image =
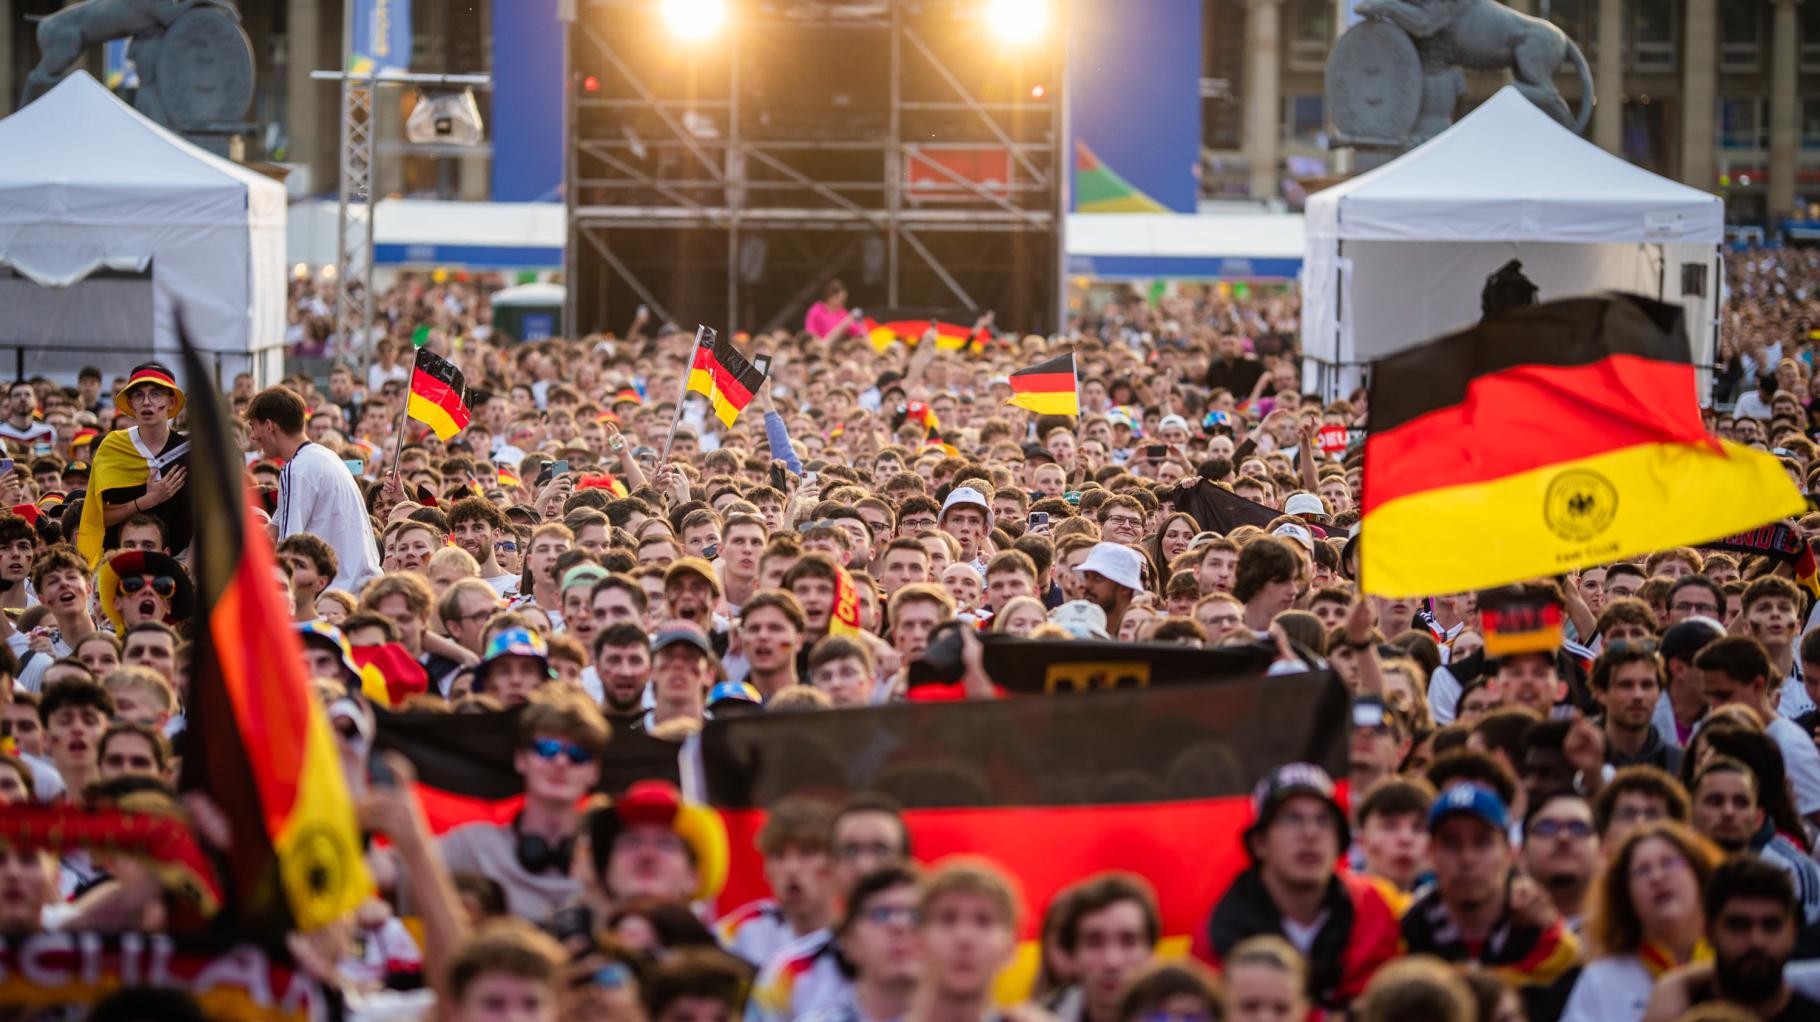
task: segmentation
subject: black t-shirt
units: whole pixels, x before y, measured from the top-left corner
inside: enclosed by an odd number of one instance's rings
[[[146,510],[160,519],[165,524],[168,549],[175,555],[180,555],[190,546],[193,536],[193,520],[186,484],[164,501]],[[145,495],[148,488],[144,485],[108,489],[101,494],[105,505],[127,504]],[[189,441],[187,435],[172,431],[159,452],[160,456]],[[115,549],[119,542],[120,523],[106,527],[103,549]],[[187,467],[188,452],[163,465],[163,471],[166,475],[180,466]]]
[[[1763,1018],[1763,1022],[1813,1022],[1820,1017],[1820,1002],[1796,990],[1791,990],[1789,999],[1782,1011],[1775,1015]],[[1696,998],[1692,1003],[1697,1004],[1720,999],[1714,985],[1708,984],[1703,995]]]

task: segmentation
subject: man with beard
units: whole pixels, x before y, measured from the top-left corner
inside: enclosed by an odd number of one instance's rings
[[[456,545],[470,554],[479,566],[479,577],[487,582],[501,597],[517,585],[519,577],[504,570],[498,563],[496,545],[499,535],[508,529],[508,524],[503,514],[493,502],[482,496],[470,496],[457,501],[447,512],[450,538]]]
[[[1570,930],[1579,933],[1594,879],[1602,864],[1593,808],[1583,797],[1573,794],[1551,796],[1534,807],[1525,821],[1521,861],[1525,873],[1541,884]]]
[[[750,665],[746,680],[767,700],[799,683],[798,656],[803,647],[805,616],[802,606],[788,590],[758,590],[740,611],[738,630],[741,650]]]
[[[1315,1006],[1337,1011],[1358,996],[1374,972],[1398,953],[1396,912],[1371,878],[1334,870],[1343,849],[1350,844],[1349,829],[1328,774],[1310,763],[1293,763],[1278,768],[1257,786],[1253,796],[1255,819],[1243,837],[1252,864],[1235,881],[1215,907],[1207,928],[1212,958],[1223,959],[1244,939],[1266,933],[1286,938],[1308,960],[1307,995]]]
[[[1794,953],[1798,917],[1795,898],[1786,873],[1756,858],[1736,855],[1717,866],[1707,884],[1704,897],[1707,922],[1707,939],[1714,952],[1714,967],[1710,981],[1696,982],[1689,992],[1691,1002],[1724,1001],[1740,1005],[1763,1022],[1806,1022],[1820,1017],[1820,1002],[1790,988],[1782,973]]]
[[[760,969],[790,942],[818,933],[826,936],[836,914],[836,899],[828,843],[833,814],[825,804],[806,797],[792,795],[770,806],[765,823],[755,841],[763,859],[763,870],[773,897],[749,903],[723,917],[716,926],[721,945]]]
[[[1145,590],[1142,579],[1142,554],[1132,547],[1113,542],[1101,542],[1093,546],[1077,570],[1083,585],[1085,597],[1103,610],[1106,616],[1106,633],[1117,636],[1122,621],[1137,595]]]
[[[627,622],[610,625],[596,635],[593,652],[602,708],[609,723],[614,729],[629,728],[643,715],[645,694],[651,675],[652,662],[649,636],[638,624]]]
[[[1431,954],[1451,962],[1469,962],[1497,970],[1510,984],[1521,986],[1547,986],[1560,977],[1578,958],[1579,943],[1546,895],[1533,880],[1513,873],[1515,854],[1510,841],[1508,811],[1502,798],[1488,786],[1458,780],[1441,790],[1430,810],[1429,825],[1436,884],[1412,904],[1400,922],[1405,953]]]

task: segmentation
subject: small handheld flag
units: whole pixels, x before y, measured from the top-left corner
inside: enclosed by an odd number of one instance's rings
[[[704,395],[709,401],[717,418],[728,428],[733,425],[740,411],[752,401],[754,394],[764,380],[764,376],[728,342],[722,339],[712,330],[702,328],[687,382],[686,390]]]
[[[419,348],[416,353],[407,406],[408,416],[429,426],[439,439],[446,441],[457,434],[469,424],[472,416],[465,400],[465,382],[463,374],[453,363],[424,348]]]
[[[1029,410],[1038,414],[1078,415],[1080,410],[1074,353],[1070,352],[1010,374],[1009,382],[1014,394],[1005,403]]]

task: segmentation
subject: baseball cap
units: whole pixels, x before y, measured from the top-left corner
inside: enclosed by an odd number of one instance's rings
[[[1507,833],[1509,826],[1508,810],[1500,797],[1488,787],[1470,782],[1457,782],[1444,789],[1432,803],[1428,817],[1428,828],[1432,833],[1446,819],[1454,815],[1471,814],[1500,833]]]
[[[1158,427],[1159,431],[1165,429],[1172,427],[1179,427],[1187,431],[1188,425],[1186,419],[1179,415],[1171,414],[1162,418],[1159,422]]]
[[[583,563],[572,566],[564,575],[558,590],[564,591],[581,584],[591,584],[607,575],[606,570],[598,565],[589,563]]]
[[[1091,549],[1088,556],[1076,570],[1081,573],[1094,572],[1125,588],[1139,591],[1143,590],[1141,555],[1132,548],[1109,542],[1099,542]]]
[[[724,702],[741,702],[762,705],[763,697],[754,686],[745,682],[726,681],[715,684],[709,691],[705,705],[711,709]]]
[[[1086,639],[1109,640],[1106,615],[1103,609],[1090,601],[1076,600],[1064,603],[1051,612],[1050,621],[1066,630],[1074,639]]]
[[[1724,637],[1726,633],[1724,626],[1712,618],[1701,615],[1685,619],[1668,628],[1662,637],[1658,650],[1663,660],[1681,660],[1690,662],[1696,653],[1712,642]]]
[[[1351,843],[1349,825],[1337,799],[1335,786],[1330,776],[1319,766],[1304,762],[1293,762],[1277,767],[1258,782],[1253,791],[1254,821],[1245,833],[1249,839],[1268,827],[1275,814],[1288,799],[1298,796],[1311,796],[1323,802],[1334,813],[1339,835],[1339,847],[1345,850]]]
[[[701,651],[704,655],[713,656],[713,650],[706,636],[698,628],[679,622],[674,622],[660,629],[652,639],[651,647],[653,654],[674,645],[687,644]]]
[[[951,509],[960,505],[969,505],[979,507],[985,515],[987,528],[993,528],[993,515],[989,504],[981,492],[973,487],[963,486],[954,488],[943,502],[937,521],[945,520]]]
[[[677,559],[670,564],[665,571],[663,581],[666,588],[678,577],[685,574],[695,574],[707,580],[718,597],[721,590],[719,579],[709,562],[699,557],[685,556]]]
[[[527,657],[536,659],[548,666],[548,646],[540,634],[529,629],[516,627],[504,629],[493,636],[489,642],[479,667],[482,677],[491,664],[506,657]]]
[[[1285,514],[1297,516],[1306,515],[1316,515],[1323,519],[1328,517],[1325,506],[1318,496],[1304,491],[1291,494],[1286,501],[1283,508]]]
[[[1296,541],[1311,553],[1314,547],[1314,539],[1312,533],[1305,527],[1291,523],[1284,523],[1273,530],[1272,535]]]

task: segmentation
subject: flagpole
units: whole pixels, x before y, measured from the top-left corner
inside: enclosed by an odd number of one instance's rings
[[[660,459],[660,467],[668,461],[674,438],[681,422],[685,403],[689,390],[689,382],[694,361],[705,337],[715,337],[715,332],[699,323],[694,342],[690,350],[688,362],[682,375],[681,388],[676,404],[675,413]]]
[[[419,348],[414,351],[411,377],[407,381],[407,386],[397,426],[395,431],[394,460],[390,473],[396,476],[401,460],[402,448],[405,443],[405,430],[407,422],[411,389],[414,383],[418,353],[423,349]]]

